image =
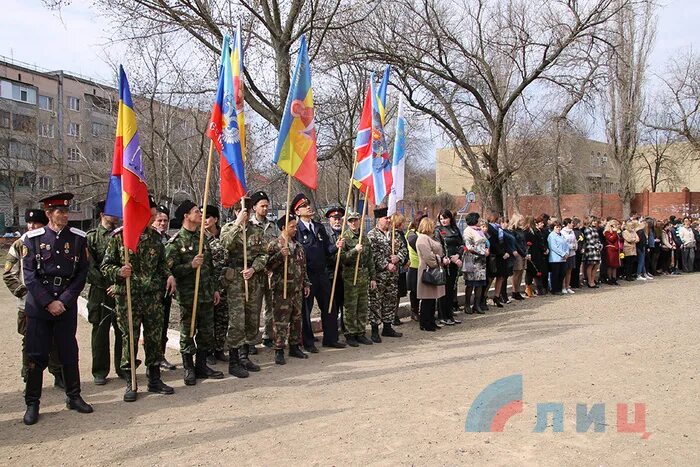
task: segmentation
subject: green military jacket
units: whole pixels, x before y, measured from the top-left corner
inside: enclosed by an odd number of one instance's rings
[[[265,270],[268,258],[268,245],[271,239],[266,233],[263,225],[254,223],[250,220],[246,225],[246,237],[248,266],[253,268],[257,274]],[[223,246],[227,251],[229,255],[228,267],[243,268],[243,228],[234,222],[230,222],[223,226],[220,236],[221,242]]]
[[[87,246],[90,262],[90,266],[88,271],[87,282],[94,287],[98,287],[104,289],[108,288],[111,284],[104,275],[101,270],[101,265],[109,242],[111,238],[112,231],[109,231],[100,224],[97,228],[89,230],[86,235],[87,241]]]
[[[177,286],[177,299],[180,304],[186,303],[191,304],[194,300],[194,295],[196,271],[190,264],[198,252],[200,230],[190,231],[183,227],[170,239],[165,248],[166,252],[167,266],[176,280]],[[219,280],[214,269],[211,246],[206,240],[203,245],[204,262],[201,266],[198,302],[213,302],[214,293],[219,289]]]
[[[351,229],[347,229],[343,234],[342,238],[346,240],[341,253],[341,258],[343,266],[343,274],[354,276],[354,271],[358,253],[355,248],[359,242],[360,232],[355,233]],[[363,250],[360,257],[360,265],[358,274],[367,273],[369,280],[375,280],[375,265],[372,256],[371,246],[367,236],[363,236],[362,240]]]
[[[132,267],[131,284],[132,297],[147,299],[153,299],[147,295],[160,294],[164,294],[167,279],[171,274],[166,264],[165,249],[161,241],[160,236],[152,227],[148,226],[141,235],[136,252],[129,252],[129,261]],[[113,230],[101,263],[100,270],[109,284],[114,284],[114,291],[116,295],[126,295],[126,280],[118,274],[125,262],[124,247],[122,235],[122,227]]]
[[[298,242],[291,240],[288,243],[290,251],[288,262],[287,287],[289,292],[301,292],[303,287],[310,287],[311,283],[308,278],[306,264],[306,257],[304,249]],[[284,282],[284,265],[285,261],[281,251],[285,244],[285,239],[281,235],[267,245],[267,260],[266,269],[272,271],[271,284],[273,290],[279,291],[283,290]]]
[[[211,250],[214,274],[215,278],[217,278],[218,289],[220,293],[224,293],[226,289],[225,284],[222,282],[223,278],[224,270],[227,266],[228,260],[228,252],[223,246],[219,237],[212,235],[205,231],[205,241],[208,242]]]
[[[16,297],[22,300],[27,295],[27,289],[23,282],[22,265],[21,259],[24,236],[22,236],[13,243],[9,249],[6,257],[6,261],[4,266],[3,279],[10,292]]]

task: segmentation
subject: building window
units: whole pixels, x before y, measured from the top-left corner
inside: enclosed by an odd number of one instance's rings
[[[54,138],[54,125],[50,123],[41,123],[39,134],[39,136],[49,138]]]
[[[81,179],[80,174],[72,174],[68,176],[67,180],[67,184],[71,186],[79,186],[81,182]],[[79,206],[79,203],[73,203],[72,205],[78,204]],[[79,208],[78,211],[80,210]]]
[[[35,118],[29,116],[17,114],[12,114],[12,130],[19,131],[27,133],[34,133],[36,130],[36,122]]]
[[[24,144],[16,141],[9,141],[9,156],[17,159],[32,160],[34,153],[34,147],[28,144]]]
[[[40,109],[49,111],[53,111],[54,109],[54,101],[52,97],[47,96],[39,95],[38,104]]]
[[[92,122],[91,129],[92,136],[97,137],[105,136],[107,134],[108,130],[108,129],[107,125],[95,122]]]
[[[0,128],[5,128],[9,129],[11,125],[11,116],[10,112],[0,110]]]
[[[81,159],[81,154],[80,149],[75,147],[70,147],[72,148],[68,148],[68,161],[71,162],[79,162]]]
[[[25,86],[18,84],[12,83],[12,99],[17,101],[24,102],[30,104],[36,104],[36,90],[30,87]]]
[[[70,136],[79,137],[80,135],[80,124],[71,122],[68,126],[68,135]]]
[[[104,148],[100,147],[93,147],[92,150],[92,160],[96,162],[102,162],[106,161],[106,152]]]
[[[37,185],[39,189],[44,190],[51,190],[53,187],[52,181],[51,177],[45,176],[40,176],[37,181]]]
[[[68,99],[68,108],[71,110],[76,111],[80,111],[80,101],[81,100],[76,97],[69,96]]]
[[[71,203],[69,206],[69,211],[78,213],[82,212],[82,204],[79,202],[71,202]],[[79,180],[78,183],[79,185]]]

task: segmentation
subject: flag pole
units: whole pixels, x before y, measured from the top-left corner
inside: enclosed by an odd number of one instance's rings
[[[135,353],[134,349],[138,346],[134,342],[133,317],[132,309],[131,290],[131,284],[130,277],[126,277],[126,284],[127,306],[128,336],[129,334],[129,349],[131,373],[131,386],[133,391],[137,391],[135,360]],[[129,250],[124,242],[125,261],[125,265],[130,263],[129,256]],[[122,235],[123,242],[125,240],[124,234]]]
[[[368,188],[365,191],[365,200],[363,206],[363,211],[361,219],[360,231],[359,240],[359,244],[361,244],[363,236],[364,229],[365,217],[367,210],[367,204],[368,200],[367,196],[368,192]],[[354,274],[353,285],[356,285],[359,267],[360,258],[362,253],[359,253],[357,257],[356,262]]]
[[[191,325],[190,330],[190,337],[193,337],[195,332],[197,307],[198,302],[199,288],[201,272],[201,265],[196,269],[195,278],[195,283]],[[214,149],[213,140],[210,140],[210,144],[205,182],[205,186],[203,198],[203,205],[205,210],[208,202],[208,196],[211,172],[212,168],[213,150]],[[204,240],[204,233],[205,215],[202,215],[200,230],[198,250],[198,255],[202,255]]]
[[[247,246],[247,220],[243,228],[243,258],[244,264],[243,269],[244,271],[248,269]],[[249,288],[248,279],[244,279],[245,299],[246,303],[249,299]],[[246,211],[245,202],[245,196],[241,198],[241,209]]]
[[[347,223],[347,217],[349,209],[350,197],[351,199],[355,169],[356,171],[357,163],[356,152],[353,150],[354,158],[353,167],[350,178],[349,183],[345,206],[345,214],[343,217],[343,221],[339,238],[343,238]],[[336,257],[334,273],[328,312],[330,314],[332,310],[339,267],[341,254],[341,249],[338,249]]]
[[[286,234],[288,229],[290,208],[291,198],[291,175],[288,175],[287,200],[286,204],[285,223],[285,248],[289,248],[289,239]],[[287,298],[287,290],[288,268],[288,254],[286,257],[285,255],[284,270],[283,300]]]

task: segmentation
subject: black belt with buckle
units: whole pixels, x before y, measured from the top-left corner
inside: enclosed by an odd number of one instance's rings
[[[65,287],[71,282],[71,278],[67,277],[57,276],[45,276],[44,281],[43,279],[43,284],[47,285],[50,284],[56,287]]]

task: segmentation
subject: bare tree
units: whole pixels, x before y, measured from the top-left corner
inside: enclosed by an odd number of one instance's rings
[[[638,150],[637,174],[642,181],[648,184],[650,191],[655,192],[664,189],[671,191],[678,189],[687,173],[693,152],[692,146],[684,141],[678,134],[670,130],[658,130],[652,127],[645,127],[641,136],[641,145]]]

